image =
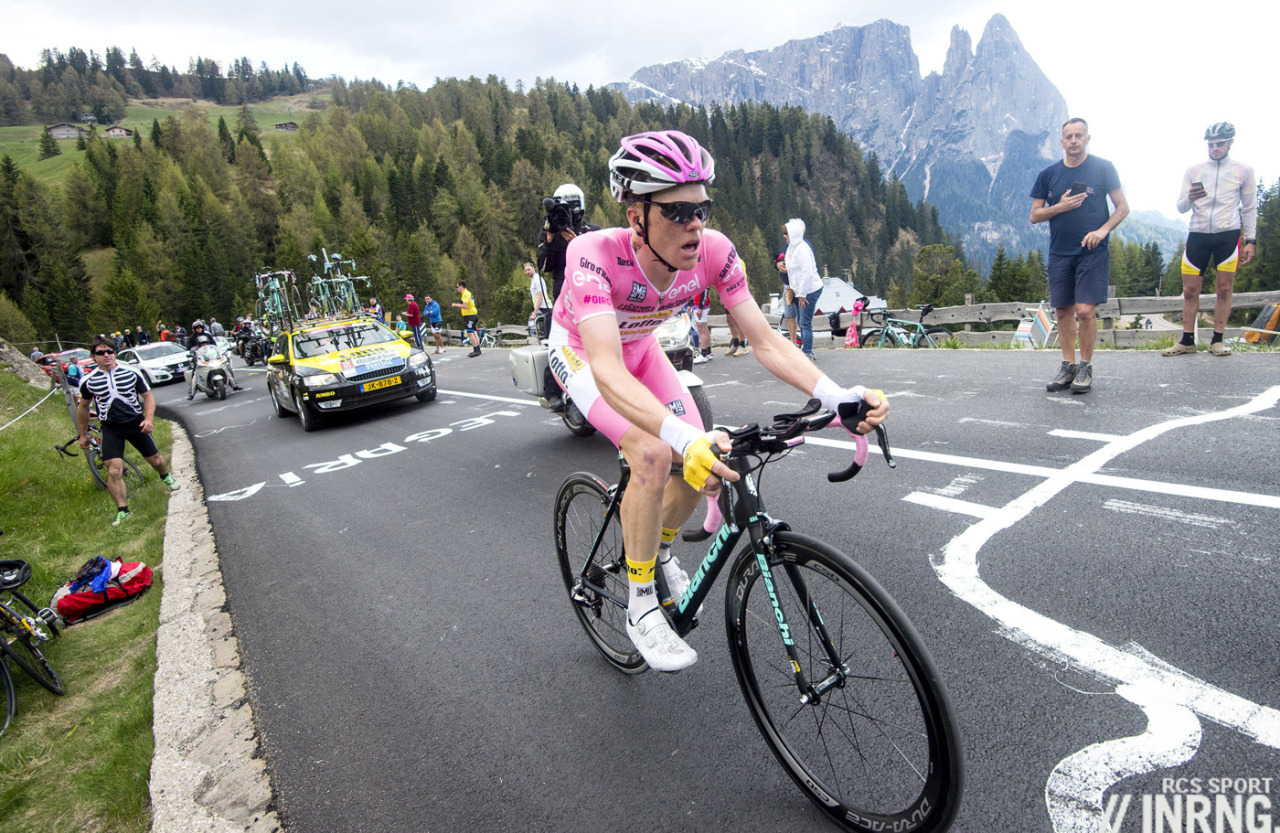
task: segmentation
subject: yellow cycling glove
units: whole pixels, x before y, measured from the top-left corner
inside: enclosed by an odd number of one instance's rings
[[[696,490],[701,490],[710,476],[717,457],[711,446],[711,439],[706,433],[689,443],[683,454],[683,476],[685,481]]]

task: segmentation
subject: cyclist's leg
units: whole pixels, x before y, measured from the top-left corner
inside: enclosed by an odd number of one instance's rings
[[[1218,339],[1225,330],[1231,310],[1234,282],[1239,261],[1240,238],[1237,232],[1228,232],[1222,236],[1226,239],[1215,248],[1216,292],[1214,318],[1214,338]]]
[[[125,437],[119,434],[104,422],[101,426],[101,439],[100,452],[107,471],[107,488],[118,509],[127,505],[127,489],[123,479],[123,458]]]

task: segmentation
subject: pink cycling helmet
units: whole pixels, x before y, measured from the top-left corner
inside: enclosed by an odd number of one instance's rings
[[[621,141],[621,148],[610,158],[610,188],[613,195],[619,202],[624,202],[626,194],[643,195],[690,183],[711,183],[714,179],[714,161],[709,152],[692,137],[680,131],[668,130],[647,132],[624,137]]]

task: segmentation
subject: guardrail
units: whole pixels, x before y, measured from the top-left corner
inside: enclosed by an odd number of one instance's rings
[[[1112,298],[1096,308],[1100,321],[1098,345],[1125,346],[1169,337],[1173,330],[1115,329],[1110,325],[1113,320],[1126,316],[1182,312],[1182,297],[1177,295],[1122,298]],[[987,324],[1020,321],[1038,310],[1038,303],[1024,302],[991,303],[934,308],[926,319],[927,323],[954,329],[958,325]],[[498,338],[500,346],[521,346],[535,341],[528,333],[527,324],[515,325],[498,325],[486,328]],[[1005,343],[1012,340],[1012,330],[975,332],[966,328],[955,332],[957,340],[966,345]],[[1234,293],[1232,309],[1260,309],[1268,304],[1280,302],[1280,291]],[[726,344],[730,341],[726,314],[708,316],[714,345]],[[826,313],[814,316],[813,327],[815,333],[829,334],[831,327]],[[447,328],[441,331],[450,343],[463,343],[467,340],[462,330]],[[917,320],[920,311],[913,309],[889,310],[891,317]],[[1212,311],[1217,297],[1213,293],[1200,295],[1201,312]],[[876,326],[866,311],[859,315],[858,327]],[[849,326],[851,316],[845,312],[841,316],[841,327]],[[776,326],[779,316],[766,314],[766,318]],[[816,345],[823,346],[831,343],[823,338]],[[1228,336],[1238,336],[1241,330],[1229,331]]]

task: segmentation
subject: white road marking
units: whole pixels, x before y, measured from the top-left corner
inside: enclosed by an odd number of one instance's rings
[[[1116,693],[1141,707],[1148,717],[1148,727],[1142,735],[1106,741],[1089,746],[1061,761],[1053,770],[1046,785],[1045,800],[1055,833],[1098,833],[1102,821],[1102,830],[1118,831],[1131,805],[1132,795],[1114,796],[1104,809],[1103,794],[1116,781],[1162,768],[1180,765],[1191,759],[1198,750],[1202,735],[1200,722],[1192,711],[1178,703],[1170,703],[1160,688],[1121,684]]]
[[[439,394],[446,394],[452,396],[457,396],[524,405],[538,405],[537,400],[532,398],[517,399],[513,398],[490,395],[440,389],[438,389]]]
[[[303,484],[305,481],[292,472],[286,472],[279,475],[279,478],[286,484],[291,487]]]
[[[904,497],[903,500],[939,510],[981,518],[985,518],[996,512],[997,508],[936,494],[913,492]]]
[[[968,487],[982,481],[982,477],[978,475],[968,474],[955,477],[948,486],[932,490],[933,493],[945,497],[955,497],[961,494],[968,489]]]
[[[1103,507],[1109,510],[1123,513],[1143,515],[1169,521],[1173,521],[1212,529],[1216,529],[1224,525],[1236,525],[1234,520],[1195,513],[1189,513],[1166,507],[1153,506],[1115,499],[1111,499],[1104,502]]]
[[[958,420],[958,424],[973,423],[1006,427],[1015,427],[1021,428],[1029,426],[1022,423],[1011,422],[988,419],[966,417]]]
[[[1092,440],[1102,442],[1112,442],[1121,439],[1122,435],[1117,435],[1097,433],[1074,431],[1063,429],[1055,429],[1048,432],[1051,435],[1066,438]]]

